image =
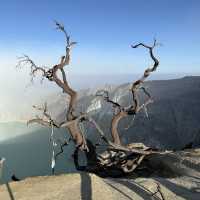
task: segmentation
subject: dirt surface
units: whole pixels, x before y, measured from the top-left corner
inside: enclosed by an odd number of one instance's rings
[[[85,200],[105,200],[109,199],[118,200],[131,200],[129,199],[138,200],[143,199],[148,200],[152,199],[175,200],[183,199],[188,200],[200,200],[200,149],[178,152],[163,156],[154,157],[153,165],[161,166],[162,172],[156,171],[148,177],[137,177],[133,176],[128,178],[111,178],[103,179],[92,174],[85,173],[65,174],[67,175],[35,177],[29,178],[21,181],[9,183],[11,189],[15,200],[65,200],[76,200],[80,199]],[[10,200],[6,186],[6,185],[0,185],[0,200]],[[168,177],[162,175],[167,173]],[[159,191],[157,190],[159,185]]]
[[[85,173],[79,174],[72,174],[56,176],[52,176],[28,178],[20,182],[10,183],[10,186],[12,189],[13,194],[16,200],[20,199],[21,200],[49,200],[54,199],[63,200],[88,199],[86,200],[95,199],[116,199],[118,192],[113,191],[112,188],[107,185],[104,181],[97,177],[97,176]],[[9,198],[5,185],[0,187],[0,200],[9,200]]]

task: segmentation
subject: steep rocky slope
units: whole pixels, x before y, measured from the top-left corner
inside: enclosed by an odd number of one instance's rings
[[[128,118],[120,123],[120,131],[124,143],[133,142],[143,142],[147,145],[159,148],[168,149],[180,149],[192,141],[194,146],[200,145],[200,125],[199,121],[200,117],[200,77],[186,77],[181,79],[161,81],[148,81],[146,85],[154,98],[154,103],[148,107],[149,119],[146,119],[144,113],[139,114],[133,124],[128,130],[124,129],[132,119]],[[32,176],[47,175],[51,174],[50,166],[52,150],[49,139],[50,135],[50,129],[35,125],[30,127],[32,133],[11,139],[0,144],[0,157],[7,157],[4,180],[9,180],[13,172],[20,178]],[[95,93],[99,88],[80,91],[79,110],[87,111],[94,116],[107,135],[110,135],[109,129],[112,112],[110,105],[95,97]],[[64,148],[65,153],[58,158],[56,166],[56,173],[75,172],[72,156],[74,147],[72,143]],[[65,94],[60,94],[56,96],[54,95],[48,98],[51,112],[57,120],[61,121],[64,119],[65,113],[63,106],[65,103]],[[111,97],[118,100],[121,104],[127,104],[130,99],[128,92],[129,84],[125,84],[118,86],[106,86],[110,93]],[[93,141],[97,141],[96,129],[88,124],[85,124],[86,132]],[[64,130],[56,130],[56,136],[61,139],[69,137]],[[15,122],[11,129],[4,126],[3,130],[9,132],[8,135],[15,131],[13,127],[17,126]],[[26,124],[23,124],[25,130],[27,130]],[[19,126],[21,131],[22,125]],[[59,148],[55,150],[60,151]]]
[[[193,143],[193,147],[200,145],[200,125],[199,121],[200,117],[200,76],[192,77],[185,77],[181,79],[154,81],[149,81],[145,83],[145,86],[151,94],[154,99],[154,103],[148,106],[148,112],[149,118],[147,119],[144,113],[140,113],[135,120],[132,126],[127,130],[124,129],[131,123],[132,118],[130,117],[120,122],[120,132],[124,143],[135,142],[142,142],[149,146],[155,147],[157,148],[180,149],[189,143]],[[95,96],[96,91],[103,88],[97,88],[92,90],[85,90],[80,92],[79,107],[79,111],[86,111],[93,115],[99,124],[103,129],[109,136],[110,123],[112,116],[112,110],[111,106],[100,98]],[[125,84],[118,86],[107,86],[102,89],[107,89],[110,93],[111,98],[123,105],[127,105],[131,100],[131,98],[129,90],[130,84]],[[63,95],[58,97],[50,104],[51,109],[58,121],[63,121],[66,112],[61,110],[66,101],[62,100],[66,97]],[[95,137],[95,130],[91,127],[87,126],[87,133]],[[141,99],[145,98],[142,95]]]

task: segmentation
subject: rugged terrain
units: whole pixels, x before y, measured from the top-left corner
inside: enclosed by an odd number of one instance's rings
[[[161,149],[181,149],[190,142],[194,147],[200,145],[200,125],[199,121],[200,117],[200,76],[192,77],[186,77],[179,79],[155,81],[149,81],[145,82],[145,86],[152,96],[155,102],[148,106],[148,117],[147,119],[145,113],[140,113],[136,118],[133,124],[127,129],[126,128],[131,124],[132,118],[128,117],[120,122],[119,127],[123,143],[129,143],[132,141],[137,142],[141,142],[149,146]],[[79,111],[85,112],[86,111],[93,115],[106,134],[109,135],[112,116],[112,108],[110,104],[95,96],[96,91],[102,88],[98,88],[91,90],[84,90],[79,93],[80,97],[78,105],[79,107]],[[111,85],[103,88],[108,90],[112,99],[118,102],[122,105],[128,105],[131,100],[130,92],[129,91],[130,85],[129,83],[118,86],[113,86]],[[65,113],[62,109],[66,99],[61,95],[52,101],[50,103],[50,107],[55,114],[55,118],[59,121],[64,120]],[[86,134],[90,135],[90,139],[93,135],[96,140],[96,136],[94,128],[86,125]],[[141,94],[142,100],[144,98]]]
[[[89,198],[98,199],[99,195],[95,196],[95,192],[94,188],[102,185],[98,190],[101,195],[105,191],[112,191],[110,199],[116,199],[115,193],[122,199],[140,198],[149,199],[143,195],[149,196],[149,191],[143,191],[142,187],[153,186],[152,191],[156,189],[156,182],[160,183],[163,190],[166,194],[165,196],[169,195],[168,199],[199,199],[200,170],[199,161],[200,154],[198,149],[189,151],[179,151],[185,147],[196,148],[200,146],[200,125],[199,121],[200,117],[200,77],[187,77],[180,79],[169,80],[163,81],[149,81],[144,84],[151,93],[154,98],[154,103],[148,106],[148,112],[149,118],[146,118],[144,113],[140,113],[128,130],[125,129],[132,119],[128,118],[121,122],[120,126],[123,143],[134,142],[142,142],[149,146],[161,149],[172,149],[177,151],[164,157],[160,156],[153,157],[149,165],[151,170],[138,170],[139,177],[134,174],[132,176],[121,179],[102,179],[93,175],[83,174],[75,174],[55,176],[51,176],[50,166],[52,150],[49,139],[50,133],[49,129],[36,125],[30,127],[30,133],[24,133],[28,130],[25,123],[8,123],[2,125],[0,131],[10,135],[17,133],[15,138],[0,142],[0,157],[6,157],[6,161],[3,176],[3,182],[9,181],[12,174],[15,174],[18,178],[23,179],[27,177],[35,177],[26,179],[17,183],[11,183],[11,187],[17,199],[23,198],[28,199],[27,187],[30,192],[30,198],[33,198],[32,194],[36,194],[36,199],[53,199],[51,195],[60,193],[61,197],[73,193],[69,191],[77,191],[71,196],[75,199],[91,199]],[[96,91],[101,88],[84,90],[80,91],[78,107],[80,111],[86,111],[94,117],[107,135],[109,135],[110,123],[112,111],[111,107],[101,99],[95,96]],[[74,166],[72,157],[74,146],[71,142],[64,150],[64,154],[60,156],[57,162],[55,170],[57,175],[64,173],[76,173]],[[57,98],[47,97],[51,100],[48,103],[50,110],[56,120],[60,121],[64,120],[65,112],[62,105],[65,104],[65,94],[60,94],[55,97]],[[118,86],[106,86],[110,93],[111,98],[116,100],[122,104],[127,105],[131,98],[128,93],[129,83]],[[89,197],[84,197],[85,193],[81,189],[83,175],[87,180],[91,179],[92,191],[89,192]],[[84,124],[85,132],[94,142],[98,141],[96,130],[88,124]],[[56,130],[56,137],[60,139],[69,137],[64,130]],[[5,199],[7,194],[5,184],[0,188],[0,199]],[[22,131],[23,135],[17,137],[19,131]],[[46,197],[47,189],[50,193]],[[70,183],[72,178],[75,184]],[[136,192],[138,197],[134,196]],[[41,196],[37,196],[40,192]],[[60,185],[66,185],[66,187]]]
[[[122,133],[122,139],[124,143],[131,142],[143,142],[147,145],[158,148],[165,149],[173,149],[180,150],[188,144],[193,147],[198,147],[200,144],[200,125],[199,121],[200,117],[200,76],[192,77],[185,77],[180,79],[156,81],[149,81],[145,83],[147,88],[151,93],[154,99],[154,103],[149,105],[148,110],[149,118],[146,118],[144,113],[140,113],[135,120],[132,126],[127,130],[125,129],[132,119],[128,118],[120,123],[120,133]],[[37,125],[33,125],[27,128],[26,123],[8,123],[0,124],[0,134],[4,137],[8,137],[12,135],[22,135],[0,142],[0,156],[7,158],[3,179],[4,181],[9,180],[13,173],[20,178],[32,176],[47,175],[51,174],[50,166],[52,150],[49,139],[50,133],[50,129]],[[106,134],[109,135],[110,123],[112,111],[111,107],[100,98],[95,97],[96,91],[102,87],[93,89],[83,90],[79,92],[79,110],[83,111],[87,111],[94,116],[97,121]],[[64,148],[64,154],[59,157],[55,169],[56,173],[75,172],[72,156],[74,147],[72,142]],[[65,115],[65,111],[63,111],[63,104],[65,104],[65,94],[60,93],[59,95],[55,95],[48,97],[48,104],[51,112],[58,121],[62,121]],[[129,83],[118,86],[109,86],[105,87],[110,91],[111,98],[116,99],[121,103],[125,105],[130,99],[128,93]],[[85,132],[95,143],[98,139],[96,131],[90,124],[85,124]],[[55,130],[57,138],[61,139],[70,137],[65,130]],[[60,151],[59,148],[55,150]]]
[[[75,173],[64,175],[27,178],[18,182],[14,182],[10,183],[11,190],[16,200],[50,200],[55,199],[62,200],[66,199],[73,200],[83,199],[82,200],[100,199],[109,200],[111,199],[116,200],[120,199],[129,200],[138,200],[142,199],[146,200],[155,199],[171,200],[176,199],[195,200],[199,200],[200,196],[200,149],[195,149],[191,150],[187,150],[173,153],[163,156],[154,157],[151,163],[152,168],[154,168],[153,173],[145,173],[147,169],[143,171],[146,176],[143,175],[133,174],[127,177],[119,178],[111,178],[103,179],[94,175],[85,173]],[[9,200],[7,190],[5,184],[0,187],[0,199]]]

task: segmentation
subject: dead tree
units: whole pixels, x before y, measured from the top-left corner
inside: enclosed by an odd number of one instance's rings
[[[19,58],[18,67],[22,67],[25,66],[30,67],[31,73],[31,81],[39,71],[42,75],[42,79],[46,78],[48,80],[55,83],[60,88],[68,95],[70,99],[67,107],[66,120],[60,123],[59,123],[54,120],[48,112],[47,102],[43,107],[33,106],[35,108],[43,113],[43,117],[37,117],[28,121],[28,124],[34,123],[38,123],[44,126],[50,127],[52,130],[52,137],[54,128],[66,128],[72,139],[76,145],[76,148],[74,154],[74,162],[77,169],[83,169],[87,171],[91,171],[97,173],[106,171],[110,169],[118,169],[126,173],[133,171],[142,161],[147,156],[156,153],[162,153],[164,152],[154,151],[150,148],[145,146],[144,144],[132,143],[126,146],[124,146],[121,142],[118,131],[118,125],[120,120],[130,115],[134,118],[139,111],[143,109],[146,109],[147,105],[153,102],[152,97],[142,85],[148,76],[157,69],[159,62],[153,54],[153,50],[156,45],[156,39],[151,47],[141,43],[130,46],[133,48],[143,47],[149,50],[150,55],[154,62],[153,66],[146,69],[142,77],[133,83],[130,90],[132,97],[132,105],[124,107],[117,102],[115,102],[109,98],[109,93],[106,91],[98,91],[96,95],[103,97],[105,101],[112,104],[114,111],[112,120],[111,133],[113,141],[110,141],[106,136],[97,123],[88,113],[78,113],[76,109],[77,107],[77,93],[68,83],[64,67],[70,64],[72,47],[77,43],[70,40],[72,39],[67,33],[63,25],[57,22],[56,23],[56,28],[63,33],[65,37],[66,47],[65,55],[62,56],[59,63],[49,68],[38,66],[34,62],[29,56],[25,55]],[[83,122],[92,123],[96,128],[100,137],[106,146],[106,151],[100,154],[96,153],[95,146],[88,138],[86,139],[85,135],[80,127],[81,123]],[[78,150],[86,152],[88,160],[88,166],[84,167],[80,167],[78,163]],[[63,147],[68,144],[68,141],[63,141],[61,145],[61,151],[56,154],[53,152],[52,167],[54,170],[55,161],[57,156],[63,153]],[[141,106],[138,96],[138,90],[142,90],[148,98]],[[58,72],[62,73],[60,78]],[[55,145],[55,141],[53,141],[53,145]],[[68,102],[67,98],[65,102]]]
[[[137,48],[141,46],[147,49],[148,49],[150,56],[154,63],[152,67],[148,67],[144,72],[143,76],[139,79],[131,84],[130,93],[131,91],[132,97],[132,105],[127,106],[125,107],[114,101],[110,99],[109,94],[109,92],[105,90],[101,90],[96,93],[96,96],[102,96],[104,100],[112,105],[114,110],[111,125],[111,134],[113,141],[114,145],[120,146],[122,145],[118,131],[118,126],[120,121],[124,118],[128,116],[132,116],[133,118],[132,123],[134,120],[136,115],[138,114],[143,108],[148,116],[147,111],[147,105],[153,102],[153,100],[150,94],[143,85],[144,82],[147,77],[149,77],[152,72],[156,71],[157,67],[158,67],[159,63],[158,59],[154,56],[153,51],[154,48],[157,44],[155,39],[154,42],[152,46],[149,46],[145,44],[141,43],[140,43],[136,45],[131,45],[132,48]],[[145,157],[146,155],[147,154],[141,153],[141,155],[136,156],[135,154],[134,159],[125,159],[122,163],[118,163],[120,168],[122,168],[124,172],[130,172],[134,170],[142,161]],[[146,151],[145,153],[148,152],[151,148],[146,147],[144,144],[140,143],[132,143],[127,146],[127,148],[131,149],[133,148],[142,149]],[[140,101],[138,95],[138,90],[142,90],[147,97],[147,99],[144,103],[140,104]],[[111,158],[107,157],[108,158],[104,158],[104,163],[105,161],[109,163]],[[111,161],[110,165],[112,166],[114,164]],[[115,167],[117,163],[114,163]]]
[[[53,82],[57,84],[58,87],[62,88],[62,89],[65,93],[69,95],[70,99],[70,101],[67,109],[66,120],[60,124],[59,124],[53,120],[49,114],[48,115],[47,105],[45,104],[44,108],[39,108],[39,110],[43,111],[44,118],[39,118],[33,119],[28,122],[28,124],[35,122],[45,126],[49,126],[51,127],[53,126],[57,128],[64,127],[66,127],[71,135],[72,138],[76,144],[79,149],[83,150],[87,149],[87,145],[85,139],[82,134],[79,128],[79,122],[82,121],[86,117],[85,114],[81,114],[81,113],[77,116],[74,114],[76,106],[77,100],[77,92],[70,87],[67,81],[65,72],[64,67],[70,63],[71,55],[70,56],[72,47],[77,43],[72,41],[70,37],[65,30],[64,26],[56,22],[56,25],[57,29],[64,33],[64,34],[66,41],[66,50],[65,55],[61,57],[60,62],[56,65],[47,70],[43,67],[38,66],[26,55],[22,56],[24,57],[19,58],[18,67],[25,65],[28,65],[31,69],[31,71],[32,81],[35,76],[37,72],[41,72],[43,78],[47,78],[48,80]],[[61,79],[58,75],[59,70],[60,71],[62,75]]]

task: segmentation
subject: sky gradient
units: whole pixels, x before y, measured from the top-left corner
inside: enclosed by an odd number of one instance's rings
[[[70,66],[66,68],[69,74],[69,79],[74,75],[84,75],[95,74],[98,76],[104,74],[141,74],[144,70],[151,62],[146,50],[141,48],[137,49],[131,49],[129,44],[134,44],[138,42],[144,42],[151,45],[155,37],[163,45],[155,48],[155,55],[160,59],[160,66],[155,74],[178,74],[187,75],[188,73],[194,75],[200,75],[200,58],[199,54],[200,50],[200,0],[194,0],[97,0],[27,0],[2,0],[0,7],[0,67],[1,71],[0,76],[0,89],[1,93],[0,104],[0,114],[6,115],[6,111],[10,109],[13,112],[18,112],[17,107],[13,102],[13,100],[22,104],[29,103],[33,96],[43,95],[47,88],[52,88],[52,86],[46,85],[36,87],[35,91],[25,89],[25,86],[29,83],[30,79],[28,70],[16,70],[17,56],[24,54],[28,55],[39,65],[45,65],[50,67],[57,64],[65,49],[64,38],[62,33],[55,30],[54,19],[64,24],[66,29],[74,41],[78,42],[72,53],[72,60]],[[103,77],[102,84],[105,84]],[[125,83],[130,80],[124,80]]]
[[[64,39],[63,35],[55,30],[53,20],[55,19],[64,24],[67,30],[78,44],[75,48],[73,52],[72,62],[73,72],[78,73],[136,73],[140,73],[148,63],[149,60],[145,50],[134,50],[129,47],[130,44],[141,41],[151,44],[155,36],[163,45],[157,48],[156,53],[160,59],[161,63],[159,71],[161,73],[193,72],[194,73],[200,72],[199,66],[200,62],[199,51],[200,53],[200,1],[188,0],[137,0],[64,0],[50,1],[45,0],[41,1],[37,0],[32,1],[22,0],[2,0],[0,10],[0,22],[1,26],[0,37],[0,48],[1,56],[0,67],[4,64],[8,65],[16,62],[16,57],[24,53],[29,54],[38,63],[50,65],[56,63],[64,50]]]

